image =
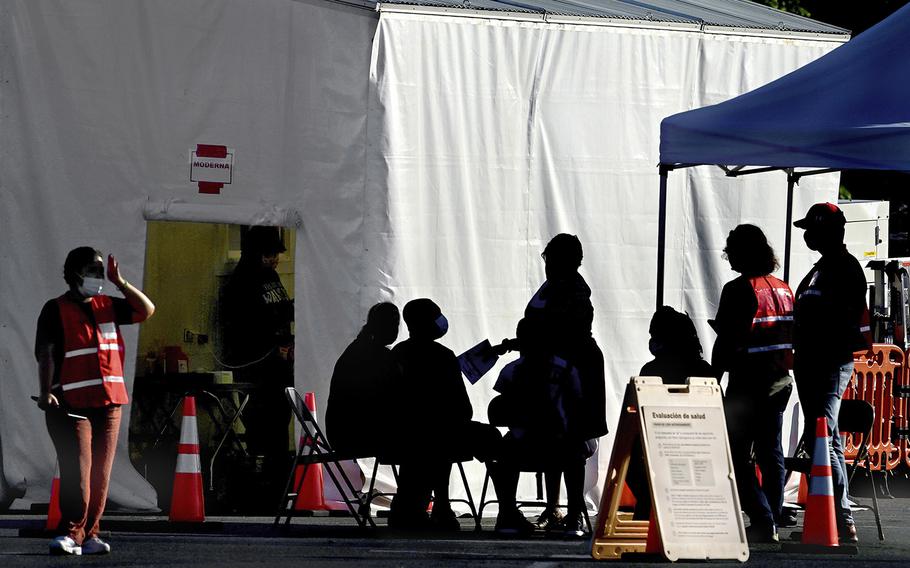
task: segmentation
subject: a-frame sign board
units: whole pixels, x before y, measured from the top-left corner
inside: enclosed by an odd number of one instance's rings
[[[689,378],[686,385],[664,385],[659,377],[633,377],[627,387],[601,502],[598,524],[592,543],[592,555],[597,559],[619,559],[626,553],[656,553],[671,561],[681,559],[734,559],[745,563],[749,554],[728,441],[721,390],[714,378]],[[651,524],[659,533],[649,538],[649,520],[632,520],[632,513],[618,511],[634,443],[640,438],[653,505]]]

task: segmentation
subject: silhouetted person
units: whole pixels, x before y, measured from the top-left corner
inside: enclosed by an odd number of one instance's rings
[[[639,372],[639,376],[657,376],[662,378],[665,384],[685,384],[688,377],[715,377],[714,368],[703,357],[703,352],[694,323],[688,315],[677,311],[669,306],[660,306],[652,317],[649,329],[650,336],[649,349],[654,358],[643,366]]]
[[[809,249],[821,252],[821,257],[797,288],[794,316],[795,377],[800,402],[806,418],[803,439],[809,449],[814,446],[815,421],[819,417],[826,417],[830,434],[829,445],[837,522],[841,540],[857,543],[856,530],[847,494],[846,468],[842,442],[837,425],[841,397],[853,373],[853,352],[871,348],[871,337],[866,300],[866,280],[859,262],[847,250],[844,244],[845,218],[838,206],[828,203],[820,203],[812,206],[803,219],[796,221],[794,225],[805,230],[804,238]]]
[[[256,484],[262,496],[251,501],[270,505],[283,489],[290,464],[289,449],[290,445],[289,424],[291,412],[283,390],[293,384],[293,352],[294,340],[291,327],[294,319],[294,306],[276,271],[280,254],[286,250],[275,227],[254,226],[249,229],[242,243],[241,257],[222,293],[221,312],[225,362],[233,369],[235,381],[256,384],[243,415],[249,454],[263,457],[261,484]]]
[[[345,350],[336,363],[331,381],[326,416],[326,434],[335,450],[345,455],[369,457],[377,456],[387,449],[389,434],[381,428],[377,428],[376,409],[377,402],[388,400],[394,384],[399,380],[400,371],[388,346],[398,338],[400,317],[398,308],[393,303],[383,302],[374,305],[369,311],[366,323],[356,338]]]
[[[578,371],[581,382],[582,402],[578,425],[575,435],[580,445],[578,454],[562,465],[568,495],[567,514],[560,527],[567,536],[584,536],[586,526],[584,519],[585,506],[583,497],[586,459],[594,453],[599,438],[609,432],[606,423],[605,379],[603,355],[592,335],[593,311],[590,288],[578,271],[583,258],[582,245],[576,236],[564,233],[554,236],[543,251],[546,279],[527,305],[524,317],[537,320],[550,339],[553,353]],[[547,479],[548,488],[559,487],[559,481]]]
[[[789,372],[793,364],[792,337],[794,297],[788,284],[770,274],[779,266],[774,252],[760,228],[744,223],[733,229],[728,236],[724,253],[732,269],[741,275],[724,286],[713,326],[717,334],[712,356],[713,365],[719,374],[729,371],[729,379],[725,394],[725,408],[733,462],[742,507],[750,518],[749,539],[756,542],[776,542],[782,507],[786,471],[781,441],[783,414],[792,392],[792,379]],[[761,484],[757,479],[752,458],[753,451],[762,475]]]
[[[448,487],[452,465],[456,460],[470,456],[484,457],[486,450],[501,437],[494,427],[470,421],[473,411],[463,381],[459,364],[453,351],[436,342],[448,331],[448,322],[438,306],[430,299],[423,298],[410,301],[404,306],[403,317],[409,329],[409,338],[395,346],[392,351],[401,370],[401,377],[392,393],[394,426],[403,445],[396,453],[401,464],[398,480],[398,491],[391,504],[389,523],[391,527],[418,530],[428,528],[458,531],[459,525],[450,505]],[[428,522],[426,512],[432,492],[434,496],[432,515]]]
[[[653,313],[649,329],[650,336],[649,349],[654,358],[643,366],[639,372],[639,376],[656,376],[661,378],[665,384],[685,384],[688,377],[715,377],[714,368],[702,356],[703,350],[694,324],[688,315],[677,311],[669,306],[662,306]],[[644,467],[642,445],[640,439],[633,446],[626,482],[636,499],[634,515],[635,519],[649,519],[652,502]]]
[[[496,463],[489,465],[496,489],[499,508],[495,531],[502,534],[530,534],[535,528],[520,512],[516,504],[516,495],[519,472],[523,469],[545,470],[547,480],[559,479],[562,465],[568,462],[573,465],[579,452],[579,436],[577,432],[582,404],[580,378],[576,369],[552,353],[552,342],[538,320],[525,318],[519,322],[516,333],[522,356],[503,368],[494,387],[500,394],[491,401],[488,414],[492,425],[509,427],[509,433],[504,437]],[[547,510],[556,511],[558,498],[558,488],[547,493]],[[584,499],[583,494],[568,497],[573,502]],[[583,492],[583,486],[573,486],[571,490]]]

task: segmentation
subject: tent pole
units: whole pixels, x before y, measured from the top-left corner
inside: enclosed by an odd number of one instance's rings
[[[666,229],[666,209],[668,172],[673,168],[664,164],[660,164],[659,169],[660,180],[659,205],[657,263],[656,302],[656,308],[660,308],[664,302],[665,249]]]
[[[798,180],[798,176],[794,172],[793,168],[787,168],[787,180],[788,184],[787,197],[786,229],[785,236],[784,279],[788,284],[790,280],[791,245],[792,237],[792,226],[793,208],[794,186]]]

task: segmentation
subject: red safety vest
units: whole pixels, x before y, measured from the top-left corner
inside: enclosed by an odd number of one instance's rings
[[[117,324],[111,298],[103,295],[95,296],[90,301],[95,322],[90,319],[83,309],[63,294],[57,299],[63,328],[64,350],[59,386],[62,390],[65,403],[74,408],[89,408],[102,407],[114,404],[127,404],[129,400],[123,376],[124,343]]]
[[[747,352],[751,355],[765,359],[771,359],[779,368],[793,369],[793,320],[794,296],[788,284],[772,275],[749,278],[756,298],[758,306],[753,318]]]

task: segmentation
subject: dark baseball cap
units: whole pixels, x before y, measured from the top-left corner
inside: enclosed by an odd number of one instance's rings
[[[825,202],[812,205],[803,219],[797,220],[792,224],[796,227],[804,229],[823,227],[840,227],[844,226],[846,222],[845,217],[841,209],[832,203]]]

